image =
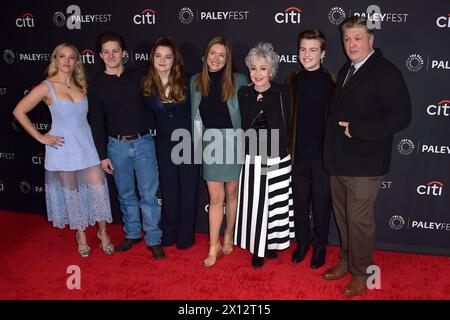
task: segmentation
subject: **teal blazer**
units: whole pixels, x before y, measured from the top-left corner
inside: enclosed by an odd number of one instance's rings
[[[190,82],[191,111],[193,141],[196,146],[201,140],[203,129],[203,124],[200,116],[199,107],[202,97],[201,91],[195,91],[195,80],[200,74],[198,73],[191,77]],[[240,87],[247,85],[248,81],[247,77],[242,74],[238,73],[234,73],[235,85],[236,90],[234,95],[227,101],[228,108],[230,115],[232,123],[234,129],[238,129],[241,128],[241,119],[237,93]]]

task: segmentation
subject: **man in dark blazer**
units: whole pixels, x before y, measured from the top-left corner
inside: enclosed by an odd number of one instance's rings
[[[344,294],[349,296],[363,294],[367,289],[368,267],[374,264],[372,258],[375,236],[375,225],[373,208],[382,181],[389,169],[391,157],[393,134],[407,126],[411,120],[411,106],[409,93],[401,73],[393,64],[384,58],[378,49],[373,49],[374,35],[372,29],[368,28],[366,19],[362,17],[350,17],[341,24],[341,34],[345,51],[350,61],[346,63],[339,73],[327,121],[324,145],[324,167],[329,172],[334,213],[340,234],[341,242],[340,263],[324,272],[323,278],[330,280],[339,279],[350,273],[353,279],[344,287]]]

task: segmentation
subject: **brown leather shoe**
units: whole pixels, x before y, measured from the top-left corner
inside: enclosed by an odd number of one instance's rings
[[[352,296],[359,295],[367,291],[367,284],[365,280],[360,278],[353,277],[351,281],[344,287],[343,291],[346,296]]]
[[[347,267],[339,264],[325,271],[322,275],[323,278],[327,280],[335,280],[339,279],[343,277],[349,273]]]

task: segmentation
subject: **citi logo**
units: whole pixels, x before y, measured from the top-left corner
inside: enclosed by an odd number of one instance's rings
[[[436,25],[441,28],[450,28],[450,13],[448,13],[447,16],[442,16],[438,17],[436,21]]]
[[[30,28],[34,27],[34,18],[32,14],[30,13],[24,13],[22,16],[16,19],[16,26],[20,28]]]
[[[44,158],[44,153],[40,153],[37,155],[32,157],[32,159],[31,159],[33,164],[38,165],[42,165]]]
[[[408,70],[412,72],[416,72],[420,71],[423,67],[424,65],[424,61],[421,55],[417,54],[412,54],[406,59],[406,63],[405,63]]]
[[[95,62],[95,55],[94,51],[90,50],[91,49],[86,49],[81,52],[81,57],[83,64],[94,64]]]
[[[145,24],[149,25],[157,23],[156,22],[156,13],[154,10],[150,9],[145,9],[139,14],[137,14],[133,16],[133,22],[138,25],[142,25]]]
[[[440,196],[442,195],[442,193],[444,185],[442,182],[438,181],[432,181],[425,185],[421,185],[417,187],[417,193],[421,195],[425,195]]]
[[[301,14],[302,10],[296,7],[292,6],[293,7],[289,7],[282,12],[275,14],[274,18],[276,23],[281,24],[288,24],[286,23],[299,24],[301,21]]]
[[[450,116],[449,110],[450,106],[450,100],[443,100],[434,105],[429,105],[427,108],[427,114],[431,116]]]

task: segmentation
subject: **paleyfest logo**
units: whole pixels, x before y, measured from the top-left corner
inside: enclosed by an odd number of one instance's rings
[[[409,139],[401,139],[397,146],[397,148],[400,154],[405,155],[409,155],[413,153],[415,147],[413,141]]]
[[[409,71],[413,72],[417,72],[421,70],[422,69],[424,65],[424,61],[421,55],[419,54],[411,54],[406,60],[406,66]]]
[[[328,18],[331,23],[335,25],[339,25],[345,20],[346,16],[346,14],[343,8],[339,7],[335,7],[331,8],[328,14]]]
[[[81,15],[81,8],[77,5],[69,5],[66,10],[67,17],[63,12],[59,11],[54,13],[53,20],[54,24],[58,27],[63,27],[64,25],[70,30],[81,30],[81,23],[106,23],[111,22],[112,14],[89,14]]]
[[[185,8],[180,9],[179,14],[179,20],[184,24],[189,24],[193,21],[194,17],[194,13],[192,9],[188,7],[183,7]]]

